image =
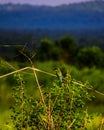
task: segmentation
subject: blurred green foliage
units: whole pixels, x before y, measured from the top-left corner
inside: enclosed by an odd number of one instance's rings
[[[95,66],[99,68],[100,68],[104,67],[104,54],[100,48],[96,46],[92,46],[94,47],[88,47],[80,49],[77,55],[78,61],[78,63],[81,65],[78,67],[84,67],[82,66],[90,67]]]
[[[94,67],[94,66],[98,68],[103,68],[104,66],[104,52],[97,46],[86,47],[80,48],[78,46],[77,41],[70,36],[64,36],[66,37],[62,37],[53,42],[52,40],[48,39],[43,39],[40,41],[40,45],[38,46],[36,54],[36,59],[40,61],[46,61],[50,60],[57,61],[55,60],[59,61],[62,61],[69,64],[73,65],[79,68],[88,67]]]

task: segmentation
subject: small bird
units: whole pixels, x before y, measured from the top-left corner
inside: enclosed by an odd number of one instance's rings
[[[58,68],[54,71],[56,71],[56,74],[59,80],[60,85],[62,85],[63,80],[62,77],[63,77],[62,74],[61,70]]]

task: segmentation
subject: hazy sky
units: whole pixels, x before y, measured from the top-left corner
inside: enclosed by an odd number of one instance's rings
[[[24,4],[24,3],[28,4],[41,5],[49,5],[54,6],[55,5],[66,4],[78,2],[83,2],[90,1],[92,0],[0,0],[0,4],[9,3],[17,3]]]

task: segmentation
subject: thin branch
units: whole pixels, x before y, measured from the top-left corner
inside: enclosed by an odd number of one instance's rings
[[[70,129],[74,123],[76,119],[74,119],[68,127],[68,129]]]
[[[15,67],[6,61],[4,62],[11,68],[15,70],[17,70]]]
[[[73,81],[71,82],[73,83],[86,88],[89,90],[99,94],[103,96],[104,96],[104,93],[102,93],[92,88],[80,83]]]
[[[14,71],[11,72],[3,75],[1,77],[0,75],[0,79],[11,75],[15,73],[21,72],[21,71],[25,70],[30,69],[30,67],[27,67]]]
[[[43,103],[45,109],[47,112],[46,102],[45,104],[44,96],[42,92],[41,87],[39,83],[39,82],[36,72],[36,68],[35,68],[31,59],[31,58],[22,51],[19,52],[26,57],[29,62],[30,62],[31,66],[32,67],[28,68],[33,70],[33,73],[35,77],[38,88],[40,93],[41,99]]]
[[[15,67],[6,61],[4,62],[11,68],[15,70],[17,70]],[[26,74],[33,75],[33,73],[25,72],[22,73]]]
[[[46,110],[47,112],[47,109],[44,98],[41,88],[41,86],[40,86],[38,78],[36,72],[36,68],[34,66],[32,61],[30,57],[26,55],[23,51],[21,52],[20,50],[20,53],[24,55],[28,60],[30,63],[32,67],[29,69],[32,69],[35,77],[38,88],[40,93],[41,99],[43,103]]]
[[[98,130],[103,130],[104,122],[104,115],[102,115],[101,120],[99,125]]]
[[[47,110],[46,103],[45,105],[44,97],[42,92],[41,87],[39,83],[37,75],[35,70],[34,67],[32,67],[33,71],[36,81],[38,87],[41,97],[43,103],[46,110]]]
[[[25,43],[22,49],[21,48],[21,52],[22,50],[23,52],[26,47],[28,43]],[[21,54],[22,53],[18,54],[13,58],[20,56]]]
[[[70,108],[70,114],[72,114],[73,102],[74,98],[73,100],[74,96],[74,90],[71,97]]]
[[[86,129],[87,124],[88,112],[88,108],[86,108],[84,121],[84,129]]]
[[[39,69],[35,68],[29,68],[36,71],[41,72],[48,75],[55,77],[57,77],[57,76],[53,74]]]
[[[32,66],[33,64],[33,63],[30,57],[26,55],[23,51],[19,51],[20,53],[26,57],[31,64]]]
[[[61,92],[61,88],[59,91],[59,92],[54,101],[51,109],[51,114],[53,111],[54,107],[57,102],[59,96]]]

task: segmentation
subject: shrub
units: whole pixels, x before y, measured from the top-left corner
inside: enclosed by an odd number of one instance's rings
[[[14,75],[17,80],[17,86],[15,86],[14,91],[15,105],[11,107],[13,113],[11,116],[14,125],[17,130],[26,129],[30,128],[32,130],[55,130],[72,129],[76,130],[81,129],[87,129],[86,123],[87,123],[89,116],[88,118],[87,110],[85,107],[87,101],[92,99],[89,93],[86,88],[72,80],[70,74],[67,73],[65,77],[63,78],[63,82],[61,86],[60,85],[58,80],[55,80],[50,86],[46,86],[45,89],[41,89],[38,80],[37,83],[40,94],[41,95],[37,98],[33,98],[31,95],[27,95],[25,92],[25,83],[21,75],[20,74]],[[35,75],[36,77],[36,72]]]

